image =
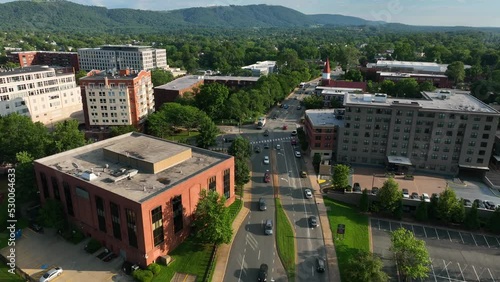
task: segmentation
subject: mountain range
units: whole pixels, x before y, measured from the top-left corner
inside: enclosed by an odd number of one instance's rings
[[[307,15],[292,9],[281,6],[259,5],[233,6],[220,6],[201,8],[192,8],[169,11],[154,11],[127,9],[108,9],[104,7],[86,6],[63,0],[34,0],[30,1],[17,1],[0,4],[0,29],[5,31],[12,30],[65,32],[162,32],[190,28],[298,28],[354,26],[374,26],[402,30],[440,30],[471,29],[475,28],[445,27],[424,27],[365,20],[361,18],[341,15],[324,14],[316,15]]]

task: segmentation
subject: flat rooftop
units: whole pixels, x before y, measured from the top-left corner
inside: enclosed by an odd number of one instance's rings
[[[11,70],[5,71],[0,71],[0,76],[9,76],[18,74],[38,72],[45,71],[55,71],[55,68],[51,68],[45,65],[32,65],[32,66],[20,68],[15,68]]]
[[[447,78],[447,76],[446,75],[438,74],[427,74],[409,73],[389,72],[382,72],[378,71],[377,73],[381,76],[388,77],[402,77],[406,78],[417,77],[426,77]]]
[[[250,81],[255,82],[259,80],[259,77],[240,76],[205,76],[204,79],[207,80],[221,80],[228,81],[226,80],[243,81]]]
[[[188,75],[176,79],[166,84],[161,85],[156,87],[154,87],[154,89],[175,90],[180,90],[192,87],[195,84],[199,82],[204,80],[203,76],[192,75]]]
[[[231,156],[177,143],[138,133],[129,133],[37,160],[35,162],[79,179],[90,184],[133,201],[141,203],[193,177],[203,171],[209,169],[215,165],[231,158]],[[149,172],[136,163],[141,163],[161,168],[155,173]],[[170,166],[161,167],[166,161],[170,162]]]
[[[276,65],[276,61],[258,61],[254,64],[248,65],[247,66],[243,66],[242,69],[266,69],[270,67],[274,67]]]
[[[99,80],[104,80],[106,78],[116,80],[132,80],[138,76],[141,72],[145,71],[146,70],[142,70],[139,72],[131,72],[127,75],[120,75],[120,71],[113,72],[109,72],[97,70],[92,70],[97,72],[89,76],[83,77],[79,80],[91,81],[94,80],[101,81]]]
[[[323,126],[327,127],[336,126],[343,126],[344,122],[343,118],[337,118],[337,116],[343,116],[344,109],[310,109],[305,111],[305,114],[311,122],[314,127],[319,127]]]
[[[435,110],[442,110],[453,111],[461,113],[468,112],[499,114],[499,112],[492,107],[482,102],[470,94],[461,92],[455,92],[452,90],[448,90],[443,92],[438,91],[434,92],[423,92],[424,98],[420,99],[410,99],[389,97],[381,101],[375,101],[369,97],[372,94],[347,94],[344,100],[346,105],[372,105],[375,107],[387,107],[401,105],[410,105],[424,109]]]

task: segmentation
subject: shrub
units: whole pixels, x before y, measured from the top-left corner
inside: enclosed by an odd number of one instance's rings
[[[147,269],[151,271],[152,272],[154,276],[158,275],[158,274],[161,270],[161,266],[156,263],[153,263],[149,265]]]
[[[151,282],[154,276],[152,271],[148,270],[144,270],[138,269],[139,270],[135,270],[132,275],[137,281],[144,282]]]
[[[102,244],[98,241],[94,239],[91,239],[88,243],[85,248],[86,251],[91,254],[94,253],[102,247]]]
[[[360,199],[360,204],[359,202],[361,212],[368,212],[369,208],[370,204],[369,206],[368,190],[365,188],[363,191],[362,195]]]
[[[428,206],[426,202],[421,202],[418,206],[416,212],[416,219],[419,221],[427,221],[429,217],[428,216]]]

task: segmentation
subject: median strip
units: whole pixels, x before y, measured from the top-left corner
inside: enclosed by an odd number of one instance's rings
[[[280,199],[276,198],[275,200],[276,212],[276,238],[278,254],[281,260],[290,281],[294,281],[295,277],[295,241],[293,229],[291,225],[281,204]]]

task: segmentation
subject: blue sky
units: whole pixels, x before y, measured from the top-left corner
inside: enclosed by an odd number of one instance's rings
[[[494,0],[307,0],[269,0],[265,1],[259,0],[191,0],[187,1],[171,0],[72,0],[72,2],[88,5],[104,6],[108,8],[129,8],[147,10],[172,10],[193,7],[197,7],[259,4],[280,5],[291,8],[306,14],[340,14],[360,17],[369,20],[381,20],[389,22],[396,22],[415,25],[466,26],[500,27],[500,17],[498,13],[500,9],[500,0]],[[11,1],[0,0],[0,4]]]

